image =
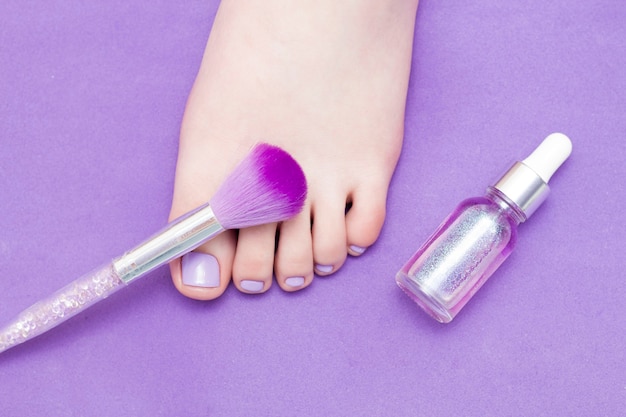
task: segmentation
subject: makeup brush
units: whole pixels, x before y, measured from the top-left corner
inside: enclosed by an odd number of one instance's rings
[[[0,331],[0,353],[47,331],[155,269],[189,252],[228,229],[238,229],[267,223],[280,222],[296,215],[303,207],[307,190],[306,180],[300,166],[289,154],[277,147],[265,144],[259,144],[253,148],[249,154],[232,172],[208,203],[171,222],[161,231],[108,264],[76,280],[22,312],[19,316]]]

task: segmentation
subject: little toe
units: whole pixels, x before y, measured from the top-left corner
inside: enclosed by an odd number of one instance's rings
[[[233,266],[233,281],[235,285],[241,292],[253,294],[266,292],[271,286],[274,258],[276,228],[276,224],[266,224],[240,230],[238,238],[236,251]]]
[[[365,252],[377,239],[383,226],[386,213],[386,189],[381,189],[377,186],[366,190],[358,190],[353,194],[352,205],[346,216],[347,252],[353,256],[359,256]]]
[[[278,245],[274,265],[274,269],[277,282],[282,289],[289,292],[300,290],[307,287],[312,281],[314,276],[313,269],[313,257],[311,231],[311,227],[309,211],[305,208],[299,215],[292,219],[281,224]]]
[[[314,217],[312,229],[314,267],[316,275],[324,276],[336,272],[343,264],[347,256],[346,245],[345,204],[345,199],[333,199],[325,199],[314,206]]]
[[[213,240],[201,246],[192,252],[170,262],[170,269],[173,282],[179,292],[188,297],[199,300],[212,300],[223,294],[229,284],[232,270],[233,259],[235,251],[235,232],[227,231]]]

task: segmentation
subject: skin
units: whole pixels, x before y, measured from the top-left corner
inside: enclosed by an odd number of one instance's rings
[[[283,147],[301,164],[307,178],[309,191],[304,211],[289,221],[227,232],[196,250],[217,257],[220,270],[220,285],[216,289],[183,285],[180,259],[170,264],[174,285],[185,296],[203,300],[214,299],[223,293],[231,280],[240,291],[251,292],[242,287],[242,281],[261,282],[263,293],[271,287],[274,273],[277,284],[286,291],[296,291],[307,287],[317,275],[327,275],[341,268],[348,254],[357,256],[376,241],[384,222],[387,192],[401,149],[417,0],[338,1],[332,0],[271,1],[223,0],[220,6],[184,113],[170,219],[174,219],[209,199],[237,162],[245,156],[254,143],[261,141]],[[301,285],[294,287],[287,284],[292,276],[305,278]]]

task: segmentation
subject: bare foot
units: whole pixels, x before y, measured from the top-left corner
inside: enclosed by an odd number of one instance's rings
[[[309,190],[308,200],[302,213],[289,221],[226,233],[170,265],[174,283],[181,293],[195,299],[214,299],[223,293],[232,278],[238,290],[249,293],[262,293],[270,288],[274,271],[278,285],[286,291],[299,290],[309,285],[315,275],[327,275],[339,270],[348,254],[358,256],[377,239],[384,221],[388,187],[400,153],[417,0],[402,1],[388,0],[361,2],[326,0],[271,0],[265,1],[223,0],[216,17],[199,72],[188,101],[182,125],[171,218],[175,218],[208,200],[237,162],[243,158],[255,143],[263,141],[282,147],[300,163],[307,177]]]

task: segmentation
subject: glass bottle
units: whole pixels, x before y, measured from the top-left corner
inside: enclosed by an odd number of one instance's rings
[[[518,225],[528,219],[547,197],[549,190],[547,183],[553,174],[571,153],[571,141],[564,134],[554,133],[546,138],[527,159],[513,165],[499,181],[487,189],[485,196],[465,200],[448,216],[434,233],[407,262],[396,276],[396,282],[420,307],[437,320],[443,323],[450,322],[510,254],[516,243]]]

